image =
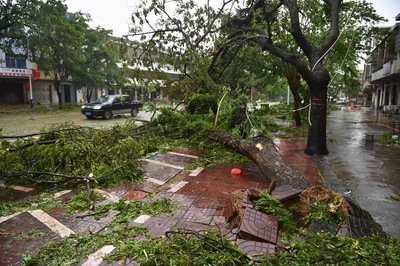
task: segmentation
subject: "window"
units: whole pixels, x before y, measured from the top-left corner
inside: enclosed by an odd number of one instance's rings
[[[13,68],[15,67],[15,60],[14,58],[6,57],[6,67]]]
[[[17,58],[6,56],[6,67],[11,68],[26,68],[26,59],[21,58]]]
[[[26,60],[24,59],[16,59],[16,67],[19,68],[26,68]]]

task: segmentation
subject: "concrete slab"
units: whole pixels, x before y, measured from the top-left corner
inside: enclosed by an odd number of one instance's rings
[[[16,213],[9,215],[0,217],[0,223],[4,222],[14,217],[19,215],[20,214],[22,213],[20,212],[16,212]]]
[[[302,190],[294,188],[290,186],[286,185],[287,186],[280,186],[278,187],[272,192],[271,196],[280,201],[283,202],[290,200],[298,196],[302,191]]]
[[[54,232],[60,235],[61,239],[68,236],[75,233],[73,231],[51,216],[45,212],[39,209],[37,210],[29,211],[29,213],[44,224]]]
[[[182,188],[187,184],[189,183],[186,181],[180,181],[171,185],[169,190],[167,191],[170,192],[174,193],[178,191]]]
[[[169,154],[175,155],[183,157],[185,157],[193,159],[198,159],[199,157],[195,155],[188,154],[175,152],[166,152]]]
[[[191,172],[189,175],[189,176],[193,176],[194,177],[199,175],[202,170],[203,172],[204,168],[202,167],[198,167],[192,171]]]
[[[83,263],[82,266],[96,266],[101,265],[102,261],[103,263],[103,258],[108,254],[112,252],[115,248],[114,246],[110,245],[106,245],[94,253],[89,256],[86,262]]]
[[[180,221],[181,222],[191,222],[205,224],[210,224],[216,211],[216,209],[199,208],[192,205],[187,211],[184,215]]]
[[[23,192],[32,192],[36,189],[28,187],[27,187],[16,185],[7,185],[2,181],[0,181],[0,187],[5,188],[7,188]]]
[[[176,225],[178,221],[172,217],[150,217],[148,220],[143,223],[143,227],[144,225],[148,230],[148,234],[155,237],[165,235],[166,232],[171,230]]]
[[[151,159],[142,159],[139,161],[146,162],[156,164],[163,166],[164,166],[177,169],[179,170],[183,170],[185,168],[182,166],[176,165],[168,163],[165,162],[160,159],[160,161],[155,160]],[[154,158],[156,158],[155,156]]]
[[[160,153],[162,154],[157,154],[156,156],[151,158],[152,161],[156,161],[166,165],[172,167],[183,170],[186,165],[196,160],[196,158],[185,156],[184,154],[174,153]]]
[[[140,224],[146,223],[145,222],[149,219],[150,219],[151,216],[147,215],[140,215],[140,216],[136,218],[133,222]]]

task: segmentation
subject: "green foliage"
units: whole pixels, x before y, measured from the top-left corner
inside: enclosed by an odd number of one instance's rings
[[[36,0],[2,0],[0,7],[0,40],[1,38],[0,47],[1,49],[7,52],[12,52],[11,48],[13,43],[17,42],[18,44],[22,43],[26,43],[25,41],[26,35],[24,29],[32,26],[32,20],[36,19],[37,13],[37,8],[40,4],[40,1]]]
[[[153,216],[164,214],[165,215],[171,215],[178,206],[170,199],[166,198],[162,198],[157,200],[139,201],[131,201],[121,200],[117,203],[105,204],[98,207],[97,210],[99,212],[103,212],[113,210],[117,211],[119,213],[115,219],[111,223],[112,226],[124,226],[137,217],[142,214],[147,214]]]
[[[355,239],[339,235],[335,235],[328,233],[317,233],[303,240],[298,240],[293,243],[288,251],[283,251],[274,256],[269,258],[264,261],[264,265],[354,265],[400,265],[400,241],[393,238],[382,236],[376,236],[359,238]]]
[[[207,167],[224,164],[239,164],[251,162],[248,158],[235,152],[230,151],[218,144],[214,143],[207,143],[207,147],[205,143],[202,150],[202,156],[191,164],[186,167],[189,169],[194,169],[198,167]]]
[[[48,266],[69,265],[76,265],[96,251],[106,245],[113,245],[118,248],[125,244],[120,240],[126,240],[131,239],[137,236],[145,234],[146,228],[142,227],[128,226],[130,227],[119,228],[115,228],[102,234],[92,234],[88,236],[82,236],[75,234],[56,242],[49,242],[36,256],[32,255],[25,255],[22,265],[28,266],[29,265],[44,265]]]
[[[37,198],[26,201],[20,202],[3,202],[5,201],[0,202],[0,217],[9,215],[18,212],[23,212],[31,210],[38,209],[47,210],[57,206],[64,206],[64,204],[59,198],[55,198],[52,194],[46,193],[41,193]]]
[[[215,114],[217,111],[218,104],[216,99],[217,98],[212,95],[208,94],[197,94],[193,96],[189,102],[187,107],[190,114],[207,114],[211,111]]]
[[[70,200],[66,206],[67,208],[67,213],[70,213],[81,212],[89,209],[89,205],[87,191],[81,191],[73,196]],[[91,200],[95,202],[98,202],[104,199],[104,197],[94,192],[92,192],[91,196]]]
[[[280,202],[271,196],[266,192],[262,191],[260,194],[260,198],[253,202],[258,206],[259,206],[261,211],[274,217],[278,220],[279,224],[283,229],[289,233],[293,233],[296,229],[296,224],[294,221],[294,217],[292,213]]]
[[[201,4],[196,4],[193,0],[185,1],[174,1],[173,5],[155,0],[140,0],[132,16],[133,26],[131,33],[133,35],[141,36],[141,49],[145,52],[133,57],[131,65],[135,65],[139,62],[155,72],[162,72],[162,67],[171,67],[183,73],[183,78],[178,80],[174,78],[168,77],[162,79],[170,79],[171,87],[167,92],[172,99],[187,101],[193,93],[215,93],[220,89],[209,76],[208,69],[211,59],[212,49],[209,48],[215,40],[219,33],[219,28],[225,12],[223,8],[219,10],[214,9],[213,5]],[[153,32],[147,32],[147,22],[155,19],[152,28]],[[144,74],[141,79],[148,79]],[[220,5],[227,6],[228,3],[224,3]],[[135,48],[139,46],[135,44]]]
[[[387,198],[394,201],[400,201],[400,195],[396,194],[394,194],[390,196]]]
[[[228,121],[228,128],[237,132],[237,136],[238,135],[242,138],[247,138],[250,132],[251,126],[251,125],[248,119],[247,106],[248,98],[244,95],[242,94],[237,97],[232,103],[232,112],[230,117]]]
[[[384,134],[381,139],[380,142],[385,145],[387,145],[400,146],[400,140],[399,135],[385,134]]]
[[[172,234],[170,233],[168,238],[164,239],[158,239],[139,242],[130,241],[114,253],[108,256],[108,259],[119,260],[134,259],[139,265],[254,265],[248,257],[244,255],[227,239],[219,236],[218,232],[207,232],[201,235],[191,232],[182,231]]]
[[[111,31],[106,30],[99,27],[95,29],[87,29],[83,31],[85,36],[82,51],[83,55],[81,63],[73,69],[72,77],[75,84],[79,87],[84,87],[86,99],[89,103],[91,96],[96,88],[111,88],[117,86],[121,86],[126,84],[126,80],[123,76],[123,68],[119,67],[117,63],[121,60],[120,55],[123,49],[123,44],[117,44],[116,40],[110,38]]]
[[[158,138],[153,134],[146,135],[138,141],[134,136],[135,129],[134,122],[129,121],[123,125],[118,125],[110,129],[81,129],[71,124],[59,125],[48,129],[40,137],[40,141],[51,141],[55,143],[44,145],[35,144],[27,147],[27,143],[36,143],[32,139],[25,142],[19,140],[11,145],[17,151],[11,152],[6,151],[7,145],[2,145],[0,165],[2,170],[9,176],[13,176],[13,183],[19,178],[21,183],[25,183],[31,180],[38,182],[62,182],[66,180],[57,176],[45,175],[39,172],[57,173],[72,176],[87,176],[92,172],[100,186],[107,186],[122,182],[140,180],[141,172],[137,159],[152,151],[157,150],[162,138]]]
[[[306,223],[310,223],[312,221],[322,221],[333,224],[340,224],[345,220],[345,216],[344,215],[338,208],[339,207],[341,203],[339,199],[335,197],[331,197],[329,201],[323,201],[325,202],[318,201],[312,202],[310,208],[311,206],[310,211],[304,219]]]

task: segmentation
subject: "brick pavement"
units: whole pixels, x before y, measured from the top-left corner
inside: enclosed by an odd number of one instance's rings
[[[179,206],[178,210],[170,217],[141,217],[130,223],[145,226],[151,236],[160,236],[171,230],[183,229],[200,231],[207,230],[214,226],[218,227],[223,235],[237,242],[240,248],[249,255],[272,254],[278,241],[277,223],[273,218],[267,217],[261,222],[253,218],[263,215],[254,209],[247,209],[244,224],[239,228],[227,228],[224,216],[227,198],[234,191],[252,188],[259,190],[266,189],[269,185],[252,163],[244,164],[227,164],[196,170],[192,172],[182,169],[189,163],[196,159],[197,154],[189,151],[181,150],[170,153],[159,154],[140,163],[145,173],[145,180],[140,184],[126,184],[105,190],[116,198],[121,197],[128,200],[147,200],[146,195],[151,192],[158,191],[157,195],[150,199],[169,198]],[[8,232],[0,236],[0,255],[8,260],[1,261],[0,265],[18,264],[25,252],[35,253],[49,241],[61,239],[61,236],[51,230],[28,213],[22,213],[0,223],[0,232]],[[321,184],[318,168],[310,158],[303,154],[304,140],[282,140],[276,143],[284,160],[290,165],[295,168],[313,185]],[[64,225],[75,233],[83,235],[102,231],[117,213],[112,211],[105,217],[97,220],[90,216],[79,218],[87,212],[71,215],[67,215],[65,209],[59,208],[53,208],[47,212],[52,217]],[[275,197],[292,197],[300,192],[288,188],[278,188]],[[38,230],[44,234],[32,234],[27,239],[17,240],[15,236],[29,230],[31,225],[33,231]],[[89,265],[115,265],[115,263],[107,263],[97,256],[92,256],[98,262]],[[242,175],[233,175],[229,172],[234,166],[242,169]],[[243,239],[250,234],[256,235],[256,239]],[[72,196],[68,194],[62,196],[65,201]],[[136,265],[132,260],[126,265]],[[113,252],[111,246],[104,249]],[[354,224],[354,219],[347,224]],[[104,203],[110,202],[109,198]],[[344,225],[343,231],[347,230]]]

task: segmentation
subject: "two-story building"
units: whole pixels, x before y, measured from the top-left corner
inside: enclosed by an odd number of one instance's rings
[[[26,59],[25,50],[18,48],[14,47],[12,48],[14,56],[7,55],[4,51],[0,50],[0,103],[11,103],[9,104],[28,102],[29,84],[29,78],[32,74],[31,70],[31,66],[30,62]]]
[[[363,90],[366,97],[366,103],[377,109],[385,111],[394,111],[399,110],[400,106],[400,14],[396,16],[396,24],[387,31],[387,33],[383,39],[378,41],[374,49],[368,58],[364,67],[363,84]]]
[[[25,47],[11,47],[12,51],[13,52],[7,53],[0,49],[0,104],[20,104],[29,103],[30,95],[30,84],[32,84],[32,96],[34,103],[40,103],[47,104],[58,103],[58,99],[57,94],[54,88],[54,80],[51,75],[46,75],[46,73],[37,70],[36,64],[30,62],[27,58]],[[75,103],[80,102],[80,95],[74,85],[69,80],[61,83],[61,99],[62,103]]]
[[[396,24],[388,30],[386,36],[382,39],[377,41],[374,49],[368,58],[364,67],[363,80],[363,90],[366,101],[366,105],[372,106],[374,109],[378,109],[384,111],[399,111],[400,107],[400,13],[396,17]]]

